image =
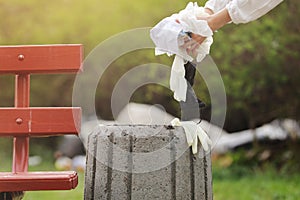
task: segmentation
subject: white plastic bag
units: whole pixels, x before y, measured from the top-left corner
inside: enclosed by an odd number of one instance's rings
[[[204,8],[197,5],[197,3],[192,3],[190,2],[185,9],[169,17],[165,18],[161,21],[150,31],[150,35],[156,47],[155,51],[156,55],[160,55],[165,53],[169,55],[177,54],[176,55],[173,62],[170,79],[170,88],[174,93],[174,98],[178,101],[186,101],[186,97],[187,85],[185,78],[184,79],[185,74],[184,65],[186,61],[192,61],[195,59],[190,55],[188,55],[187,51],[181,46],[184,42],[182,37],[180,37],[180,33],[185,32],[191,32],[206,37],[202,44],[197,48],[196,52],[195,61],[200,62],[204,59],[207,54],[209,54],[211,44],[214,42],[212,37],[213,33],[205,20],[199,20],[198,18],[208,15],[204,10]]]

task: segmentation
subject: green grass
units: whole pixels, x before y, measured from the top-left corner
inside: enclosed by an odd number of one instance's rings
[[[281,154],[277,153],[276,159],[270,160],[260,161],[257,156],[247,157],[247,151],[237,151],[235,152],[229,153],[224,156],[217,159],[213,162],[213,183],[214,199],[217,200],[298,200],[300,196],[300,179],[299,166],[295,158],[287,160],[282,160]],[[260,155],[258,152],[256,155]],[[277,161],[281,159],[281,162]]]
[[[283,176],[273,172],[269,173],[259,173],[251,174],[244,176],[240,178],[229,178],[231,177],[223,178],[214,178],[213,188],[214,190],[214,199],[217,200],[280,200],[295,200],[299,199],[300,193],[299,187],[300,185],[300,175],[292,176]]]

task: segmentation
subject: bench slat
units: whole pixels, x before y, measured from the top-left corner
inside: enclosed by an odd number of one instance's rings
[[[83,46],[79,44],[74,44],[70,45],[37,45],[15,46],[0,46],[0,74],[5,74],[34,73],[58,73],[77,72],[81,70],[82,60],[83,56],[82,54],[83,50]]]
[[[0,172],[0,192],[26,191],[49,190],[70,190],[76,188],[78,181],[78,176],[76,172],[72,171],[66,171],[62,172],[26,172],[18,173],[4,172]]]
[[[79,133],[81,122],[81,108],[77,107],[72,107],[68,108],[64,107],[32,107],[28,108],[0,108],[0,136],[26,136],[39,137],[52,136],[59,135],[72,134],[78,135]]]

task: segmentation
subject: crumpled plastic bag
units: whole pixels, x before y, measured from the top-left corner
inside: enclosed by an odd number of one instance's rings
[[[156,46],[156,55],[167,53],[169,56],[174,54],[179,55],[188,61],[194,61],[193,57],[187,54],[186,49],[181,48],[183,42],[179,36],[181,32],[191,32],[208,38],[201,44],[197,50],[198,54],[196,58],[197,62],[200,62],[204,57],[203,55],[198,57],[200,53],[205,55],[209,53],[210,47],[213,42],[213,38],[212,37],[213,33],[205,20],[199,20],[198,17],[203,17],[209,15],[204,11],[204,7],[200,7],[195,3],[189,2],[185,9],[177,13],[165,18],[159,22],[156,26],[151,29],[150,34],[151,38]]]
[[[185,9],[169,17],[164,18],[163,20],[158,23],[155,27],[151,29],[150,34],[151,38],[156,46],[155,53],[157,55],[166,54],[170,56],[174,54],[176,55],[173,62],[172,67],[170,79],[170,88],[174,93],[174,98],[178,101],[186,101],[186,97],[187,85],[186,81],[184,77],[185,75],[184,64],[188,61],[192,61],[195,59],[190,55],[188,55],[187,51],[182,47],[184,43],[185,38],[181,37],[182,33],[191,32],[206,37],[202,44],[197,48],[195,58],[197,62],[201,62],[210,51],[210,47],[213,42],[213,38],[212,37],[213,33],[205,20],[199,20],[198,18],[208,15],[204,10],[204,8],[199,6],[195,3],[190,2]]]
[[[190,146],[188,147],[192,146],[192,150],[193,154],[196,154],[198,151],[198,139],[199,139],[201,143],[204,150],[206,151],[210,150],[210,146],[212,145],[212,142],[206,133],[201,127],[200,124],[198,124],[192,121],[181,121],[177,118],[176,118],[171,121],[171,125],[174,126],[181,126],[184,128],[188,145]]]
[[[187,82],[185,78],[185,70],[183,66],[184,66],[184,60],[178,56],[175,56],[172,66],[171,70],[170,79],[170,88],[174,93],[174,99],[178,100],[179,101],[184,101],[186,100],[187,86]]]
[[[176,22],[176,18],[172,17],[167,17],[163,19],[154,27],[150,30],[150,36],[156,47],[155,49],[155,53],[156,55],[167,54],[170,56],[174,54],[180,55],[184,52],[179,48],[179,42],[178,37],[180,33],[183,29],[182,25]],[[189,56],[189,60],[193,59],[193,58]]]

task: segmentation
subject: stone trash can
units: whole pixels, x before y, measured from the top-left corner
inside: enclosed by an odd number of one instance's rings
[[[112,200],[161,200],[209,200],[213,199],[212,190],[212,177],[210,153],[206,154],[201,146],[199,146],[199,153],[195,155],[192,154],[190,148],[188,148],[183,128],[159,125],[114,125],[110,126],[99,126],[90,134],[87,149],[87,164],[85,178],[85,183],[84,200]]]

